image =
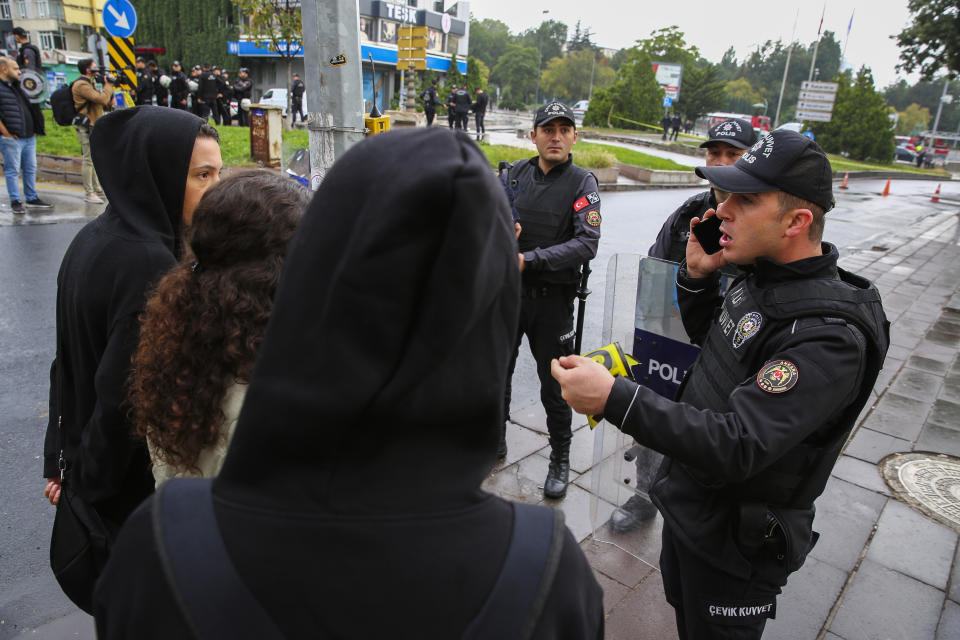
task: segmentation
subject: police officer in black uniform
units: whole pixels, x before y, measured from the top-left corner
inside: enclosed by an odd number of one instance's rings
[[[689,235],[690,220],[694,217],[702,218],[707,210],[714,209],[719,205],[714,187],[690,197],[667,218],[654,243],[647,252],[649,256],[680,263],[685,257],[687,239]],[[743,119],[732,118],[718,123],[708,131],[708,140],[699,146],[706,149],[706,167],[733,165],[745,151],[755,143],[756,135],[752,126]]]
[[[187,110],[188,106],[187,102],[189,94],[188,82],[185,74],[182,69],[180,61],[175,60],[172,65],[170,75],[171,81],[169,88],[171,98],[171,102],[170,106],[177,109]]]
[[[446,101],[448,123],[448,127],[453,129],[456,121],[456,100],[455,98],[458,87],[454,84]]]
[[[221,115],[221,120],[224,126],[232,126],[232,118],[230,110],[231,102],[233,98],[233,87],[227,70],[221,70],[218,79],[218,83],[220,95],[217,102]]]
[[[563,103],[551,102],[537,110],[531,137],[540,155],[527,160],[519,161],[500,174],[522,230],[518,238],[520,267],[522,272],[521,311],[514,353],[510,365],[505,398],[505,415],[509,416],[512,376],[522,338],[526,334],[537,366],[542,402],[546,412],[551,452],[548,474],[544,486],[544,496],[559,499],[567,492],[572,414],[550,372],[551,359],[573,353],[575,338],[573,323],[573,301],[582,265],[595,257],[600,237],[601,215],[597,181],[591,173],[573,164],[570,150],[577,138],[573,111]],[[505,424],[499,451],[500,457],[506,456]]]
[[[454,92],[455,128],[459,129],[468,130],[469,112],[472,105],[472,101],[466,84],[464,84]]]
[[[248,114],[246,110],[242,108],[242,101],[251,99],[253,85],[252,81],[248,76],[248,69],[245,67],[240,67],[238,74],[238,78],[234,84],[234,92],[235,98],[238,102],[238,125],[243,126],[248,126]]]
[[[711,187],[687,200],[667,218],[653,245],[648,249],[648,256],[679,263],[685,258],[687,240],[690,234],[690,220],[694,217],[703,218],[707,210],[714,209],[728,195]],[[732,165],[756,141],[753,127],[744,120],[732,118],[718,123],[708,131],[708,140],[699,146],[706,149],[706,163],[707,167]],[[639,494],[634,494],[625,503],[614,510],[610,518],[611,529],[618,534],[635,529],[655,514],[655,508]],[[652,450],[643,448],[635,457],[637,473],[637,489],[649,494],[651,474],[661,463],[663,456]],[[734,278],[741,272],[733,265],[726,265],[721,271]]]
[[[168,97],[169,93],[168,88],[164,87],[160,81],[160,79],[163,74],[155,60],[150,60],[147,64],[148,73],[150,73],[157,105],[160,106],[168,106]]]
[[[762,138],[732,166],[699,167],[696,173],[731,195],[714,214],[721,220],[720,252],[706,254],[694,234],[688,239],[686,257],[677,277],[678,300],[686,331],[703,349],[681,385],[676,403],[624,378],[613,379],[602,365],[581,357],[562,358],[552,365],[565,397],[576,410],[601,415],[637,441],[666,454],[651,494],[664,519],[660,562],[666,598],[675,609],[680,638],[760,638],[767,619],[776,615],[776,598],[790,573],[799,569],[818,537],[813,530],[814,501],[823,491],[832,468],[873,387],[889,345],[888,326],[878,291],[868,280],[837,268],[838,249],[822,240],[824,213],[833,207],[831,164],[814,141],[791,131],[778,130]],[[718,269],[731,262],[746,270],[720,297]]]
[[[305,117],[302,105],[303,97],[305,90],[305,86],[299,75],[294,73],[291,88],[291,100],[292,122],[296,122],[298,114],[301,121],[305,122]]]
[[[138,56],[135,63],[137,84],[135,91],[135,105],[139,105],[153,104],[154,90],[154,84],[152,74],[147,70],[144,58]]]
[[[212,116],[215,124],[220,124],[220,113],[217,107],[217,100],[219,93],[219,83],[218,79],[212,70],[210,62],[204,62],[198,78],[198,90],[196,95],[198,102],[198,115],[205,120]]]
[[[431,126],[435,116],[437,105],[441,104],[438,93],[437,84],[437,80],[433,79],[430,86],[423,90],[419,96],[424,104],[424,111],[428,127]]]

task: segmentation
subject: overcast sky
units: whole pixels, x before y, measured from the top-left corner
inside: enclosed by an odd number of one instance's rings
[[[567,23],[571,36],[578,20],[593,33],[593,41],[601,47],[619,48],[631,46],[636,39],[645,38],[655,29],[677,25],[684,34],[687,43],[697,46],[705,58],[716,63],[730,45],[734,46],[739,62],[767,39],[788,42],[796,19],[796,40],[805,44],[815,41],[824,3],[820,0],[800,3],[775,0],[758,0],[751,2],[722,3],[715,0],[676,0],[664,2],[630,2],[607,0],[552,0],[548,2],[532,2],[513,0],[470,0],[470,11],[476,19],[494,18],[504,22],[516,33],[539,24],[546,18]],[[851,14],[855,12],[846,51],[846,65],[858,69],[863,64],[871,67],[877,87],[881,89],[897,79],[898,46],[889,36],[896,34],[911,22],[906,0],[827,0],[823,28],[834,31],[842,48]],[[906,78],[912,83],[918,78],[915,74]]]

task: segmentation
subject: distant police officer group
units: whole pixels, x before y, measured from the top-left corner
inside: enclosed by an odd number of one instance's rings
[[[212,119],[217,124],[231,125],[234,117],[241,126],[247,125],[247,115],[243,105],[249,105],[253,87],[247,68],[240,68],[237,80],[232,82],[229,72],[207,62],[193,67],[189,77],[184,72],[179,60],[172,62],[170,73],[165,73],[154,60],[147,61],[139,56],[136,61],[136,86],[132,93],[136,105],[155,104],[189,111],[205,119]]]

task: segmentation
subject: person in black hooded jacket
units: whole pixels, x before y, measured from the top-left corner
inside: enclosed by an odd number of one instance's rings
[[[376,135],[353,147],[329,171],[290,245],[275,304],[234,438],[219,476],[212,481],[213,510],[225,548],[243,582],[285,638],[458,638],[478,613],[498,576],[511,538],[514,505],[480,489],[493,466],[503,417],[502,395],[518,319],[520,274],[510,206],[482,154],[465,135],[435,127]],[[94,595],[98,638],[190,638],[193,634],[166,580],[150,519],[158,501],[154,496],[127,523]],[[602,592],[572,534],[563,527],[561,553],[552,587],[531,638],[598,639],[603,637]],[[188,481],[173,479],[161,491]]]
[[[91,506],[102,519],[109,535],[114,535],[134,508],[154,489],[146,443],[135,438],[127,416],[126,383],[138,337],[139,317],[151,286],[175,263],[180,252],[181,225],[188,224],[203,191],[218,180],[221,161],[216,130],[191,114],[150,105],[113,112],[100,118],[92,135],[93,161],[110,202],[103,214],[80,230],[65,253],[57,279],[57,356],[51,368],[50,419],[46,433],[43,468],[46,498],[57,505],[63,485],[69,484],[77,496]]]

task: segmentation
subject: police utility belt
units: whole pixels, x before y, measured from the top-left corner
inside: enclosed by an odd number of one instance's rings
[[[576,285],[572,284],[542,284],[533,286],[524,285],[521,289],[521,297],[534,299],[541,298],[561,296],[572,297],[576,296]]]

